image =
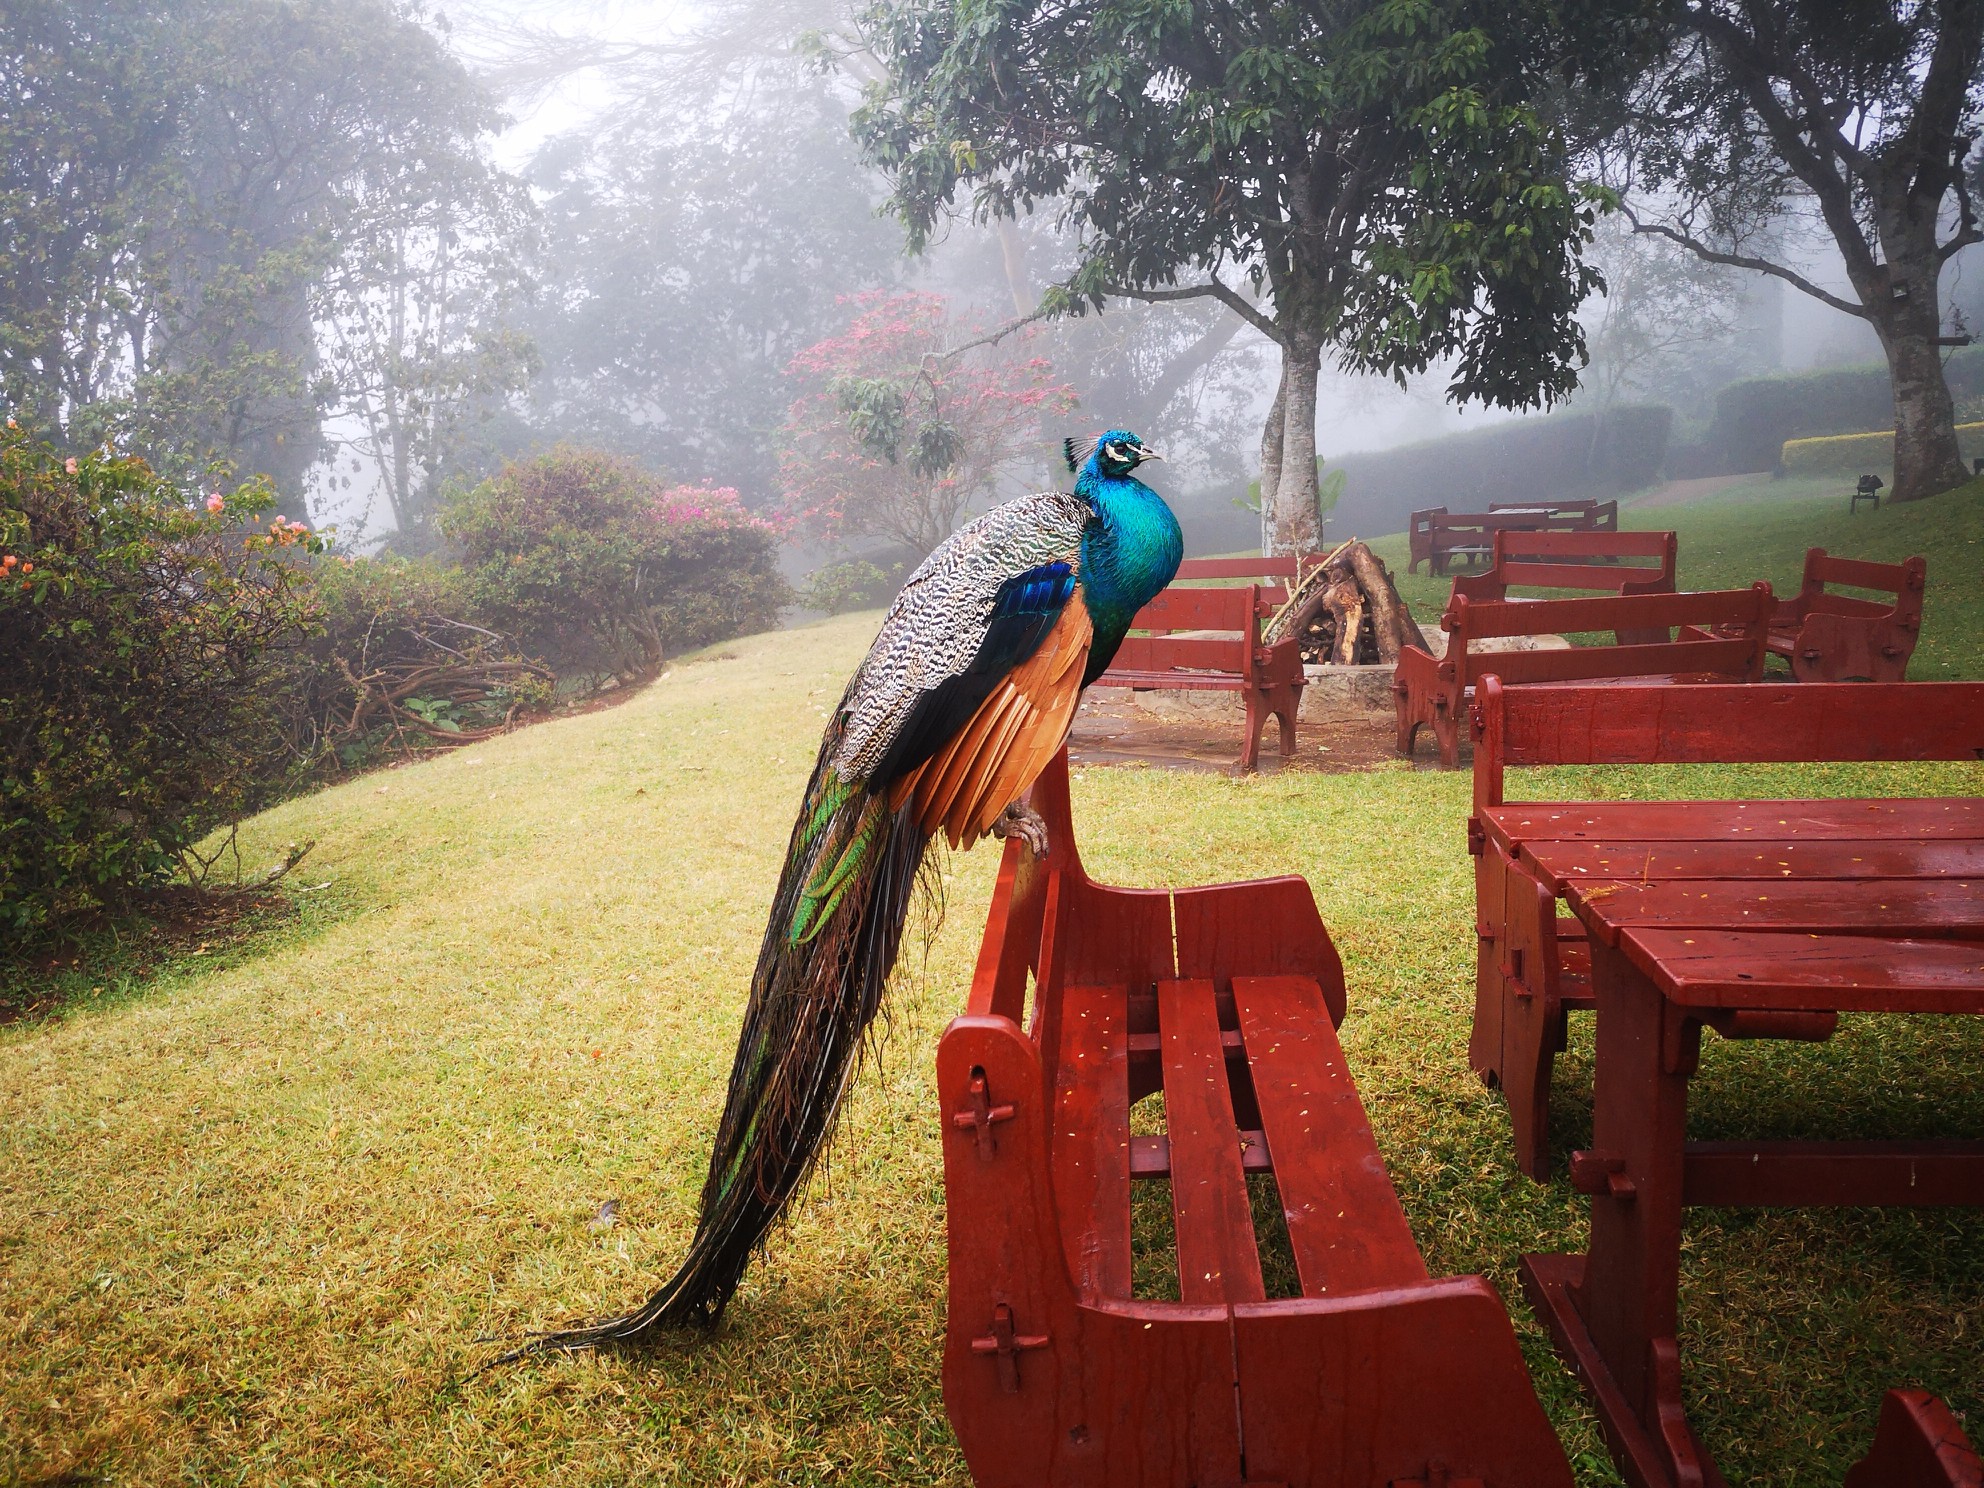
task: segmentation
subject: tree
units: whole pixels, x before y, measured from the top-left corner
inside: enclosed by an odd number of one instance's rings
[[[1623,91],[1621,124],[1604,153],[1613,180],[1626,191],[1656,194],[1632,202],[1637,229],[1679,243],[1707,261],[1770,274],[1837,310],[1867,320],[1882,341],[1892,380],[1896,432],[1893,500],[1917,500],[1966,478],[1955,435],[1953,406],[1938,348],[1960,340],[1943,335],[1939,283],[1943,266],[1966,246],[1984,240],[1964,170],[1983,117],[1984,7],[1973,0],[1676,0],[1663,10],[1672,43],[1663,61]],[[1771,253],[1770,240],[1784,213],[1809,203],[1843,257],[1850,295],[1835,294]]]
[[[1745,361],[1736,340],[1743,304],[1743,280],[1733,271],[1704,262],[1679,247],[1635,231],[1623,217],[1614,216],[1601,225],[1590,254],[1608,282],[1604,296],[1587,308],[1590,361],[1581,378],[1580,404],[1596,404],[1595,440],[1606,412],[1623,397],[1652,398],[1700,414],[1706,395],[1739,375],[1756,375],[1777,369],[1755,357]]]
[[[953,532],[970,504],[993,490],[1001,475],[1040,449],[1041,419],[1065,413],[1075,405],[1071,389],[1054,381],[1047,361],[986,345],[947,353],[970,338],[971,330],[955,325],[937,296],[869,294],[855,298],[857,312],[842,332],[803,351],[790,367],[805,389],[792,404],[783,431],[781,465],[787,509],[802,527],[829,541],[880,537],[925,556]]]
[[[407,0],[22,0],[0,12],[0,51],[9,58],[0,103],[0,394],[75,449],[111,436],[144,452],[158,471],[180,477],[216,462],[269,474],[293,497],[324,450],[323,420],[394,377],[425,386],[437,380],[431,358],[327,357],[319,334],[390,276],[393,247],[444,219],[456,234],[455,274],[466,257],[514,228],[481,208],[502,193],[484,146],[499,119],[490,102]]]
[[[1263,541],[1271,549],[1305,549],[1319,540],[1314,404],[1324,348],[1346,368],[1401,377],[1452,356],[1451,396],[1517,408],[1568,393],[1584,348],[1575,309],[1599,280],[1580,258],[1599,199],[1565,182],[1559,143],[1521,94],[1556,44],[1506,9],[1454,0],[1365,0],[1329,9],[1270,0],[1241,7],[1189,0],[1159,10],[1122,0],[1066,8],[1027,0],[990,11],[962,0],[879,0],[865,20],[868,44],[890,71],[856,119],[867,152],[893,179],[891,204],[920,248],[961,191],[979,218],[1011,217],[1056,200],[1085,255],[1047,307],[1079,311],[1119,294],[1154,300],[1216,297],[1279,346],[1282,378],[1262,439]]]
[[[545,362],[532,394],[529,421],[563,436],[627,453],[683,478],[715,480],[761,502],[776,494],[779,479],[774,436],[792,395],[784,371],[794,357],[842,323],[842,295],[891,283],[898,272],[896,235],[875,216],[872,180],[860,170],[846,132],[846,112],[817,79],[797,79],[788,70],[767,70],[747,102],[688,120],[646,115],[603,138],[560,137],[542,151],[529,174],[540,195],[547,237],[543,294],[529,322]]]

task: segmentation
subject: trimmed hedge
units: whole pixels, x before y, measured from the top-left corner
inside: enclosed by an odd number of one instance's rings
[[[1403,530],[1413,509],[1443,505],[1456,512],[1483,509],[1491,502],[1615,495],[1644,487],[1659,477],[1674,420],[1672,410],[1662,405],[1626,405],[1603,414],[1569,413],[1517,420],[1381,452],[1351,454],[1333,463],[1347,475],[1344,493],[1331,520],[1331,533],[1372,535]]]
[[[1696,439],[1673,446],[1666,472],[1676,478],[1759,472],[1777,468],[1785,443],[1810,437],[1844,435],[1892,424],[1894,414],[1890,378],[1885,364],[1869,364],[1810,373],[1748,379],[1730,384],[1716,395],[1714,416]],[[1945,373],[1952,395],[1959,400],[1984,394],[1984,346],[1957,351],[1946,363]]]
[[[1863,433],[1790,440],[1782,445],[1780,463],[1786,474],[1862,473],[1893,465],[1894,432],[1889,430]],[[1966,462],[1984,454],[1984,421],[1956,425],[1961,453]]]

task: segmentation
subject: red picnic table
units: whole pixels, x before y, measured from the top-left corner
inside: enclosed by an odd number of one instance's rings
[[[1685,1205],[1984,1205],[1984,1142],[1687,1142],[1687,1091],[1705,1026],[1731,1038],[1826,1039],[1842,1012],[1984,1014],[1984,798],[1496,804],[1480,813],[1484,833],[1569,903],[1590,934],[1592,988],[1597,1007],[1592,1148],[1572,1155],[1572,1184],[1594,1197],[1587,1252],[1524,1257],[1524,1284],[1559,1345],[1589,1387],[1617,1461],[1639,1488],[1723,1483],[1684,1415],[1676,1339],[1681,1220]]]

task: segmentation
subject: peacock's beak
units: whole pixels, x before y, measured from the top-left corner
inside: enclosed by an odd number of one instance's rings
[[[1164,458],[1157,452],[1146,447],[1139,450],[1139,461],[1160,461]]]

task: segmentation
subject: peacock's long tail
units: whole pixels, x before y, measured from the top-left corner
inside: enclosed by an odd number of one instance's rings
[[[571,1349],[639,1340],[686,1324],[709,1328],[719,1320],[753,1255],[824,1149],[895,961],[927,841],[910,804],[892,810],[885,791],[843,782],[830,763],[843,728],[838,717],[825,736],[791,839],[759,955],[690,1252],[675,1275],[638,1309],[608,1321],[542,1336],[528,1349]]]

